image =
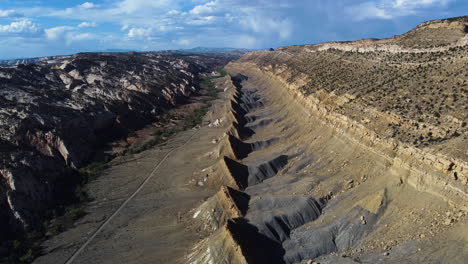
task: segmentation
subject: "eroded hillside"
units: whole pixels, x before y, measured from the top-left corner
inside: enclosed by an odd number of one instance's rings
[[[232,83],[227,85],[232,92],[226,115],[226,134],[219,138],[216,153],[217,163],[202,171],[210,187],[222,189],[191,212],[196,228],[205,238],[193,247],[182,262],[199,263],[464,263],[466,257],[468,194],[467,112],[468,52],[466,44],[466,17],[425,23],[405,35],[390,39],[287,47],[272,51],[251,52],[226,67],[232,76]]]
[[[211,81],[215,100],[202,125],[176,135],[166,144],[143,152],[133,158],[113,163],[112,167],[90,186],[94,200],[86,206],[86,215],[68,231],[44,243],[44,254],[36,263],[48,263],[59,260],[68,263],[253,263],[465,263],[468,256],[466,249],[468,216],[467,89],[468,79],[467,18],[463,17],[424,23],[406,34],[387,39],[286,47],[273,51],[251,52],[225,67],[229,75]],[[162,80],[172,84],[170,91],[138,97],[142,92],[139,82],[149,70],[140,71],[122,84],[130,93],[125,109],[146,109],[149,98],[165,100],[171,105],[171,94],[184,93],[197,80],[186,77],[193,73],[189,68],[200,64],[172,58],[169,64],[178,69]],[[60,80],[69,80],[67,88],[86,91],[89,83],[110,81],[124,65],[116,64],[101,81],[92,70],[76,70],[78,66],[66,70],[71,61],[50,69]],[[48,147],[63,161],[63,152],[73,158],[60,145]],[[99,92],[114,91],[105,86],[100,86]]]
[[[408,33],[389,40],[365,42],[322,44],[314,46],[298,46],[282,48],[274,52],[253,52],[242,58],[241,62],[252,64],[282,81],[306,100],[332,115],[341,116],[374,132],[376,137],[396,144],[400,142],[421,149],[442,154],[459,161],[459,169],[462,169],[462,163],[468,159],[468,154],[463,146],[467,146],[468,92],[468,55],[467,36],[464,31],[467,23],[465,17],[459,19],[424,23]],[[434,31],[433,25],[437,25],[436,30],[444,32],[453,38],[444,38],[448,43],[433,42],[437,51],[414,48],[401,52],[395,52],[390,47],[405,47],[401,40],[419,42],[423,39],[428,40],[440,36]],[[381,49],[376,52],[369,48],[377,46]],[[457,166],[451,165],[450,170],[455,170]]]
[[[76,170],[93,160],[100,152],[103,146],[110,141],[126,136],[133,131],[158,120],[163,112],[181,102],[197,91],[199,87],[199,74],[221,67],[232,58],[222,54],[210,56],[206,54],[202,55],[186,54],[179,56],[169,53],[164,56],[156,53],[96,54],[91,53],[60,57],[52,61],[42,60],[34,64],[20,65],[16,67],[0,68],[0,227],[0,240],[12,239],[25,230],[29,231],[41,228],[44,217],[51,217],[50,209],[76,199],[75,186],[83,180]]]

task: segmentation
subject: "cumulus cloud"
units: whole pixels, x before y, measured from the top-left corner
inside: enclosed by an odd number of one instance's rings
[[[98,26],[97,23],[93,22],[84,22],[80,23],[77,27],[80,28],[85,28],[96,27]]]
[[[76,42],[95,39],[99,37],[91,33],[85,32],[81,32],[77,31],[78,27],[66,26],[61,26],[45,29],[45,35],[47,40],[67,44],[65,45],[70,45]]]
[[[40,33],[41,31],[41,27],[37,24],[33,23],[31,20],[27,19],[22,19],[22,20],[11,22],[10,24],[4,25],[0,25],[0,33],[24,33],[28,34],[35,33]]]
[[[45,31],[47,39],[52,40],[57,40],[62,39],[67,32],[74,29],[74,27],[68,26],[58,26],[60,27],[55,27],[47,29]]]
[[[153,35],[153,31],[154,32],[152,28],[130,28],[128,31],[127,36],[130,38],[147,38]]]
[[[346,11],[347,14],[352,16],[355,20],[361,20],[373,18],[382,19],[392,19],[396,17],[406,16],[416,14],[422,10],[426,8],[440,7],[445,6],[455,0],[380,0],[376,1],[369,1],[358,4],[347,8]]]
[[[93,3],[91,2],[86,2],[82,4],[81,3],[80,7],[86,9],[91,9],[97,6]]]
[[[13,10],[0,10],[0,18],[10,18],[19,17],[21,16],[17,11]]]
[[[67,19],[71,17],[85,21],[79,24],[78,28],[94,27],[98,24],[109,23],[118,24],[128,39],[168,38],[169,43],[182,38],[186,39],[189,34],[192,38],[195,33],[200,31],[204,34],[227,34],[231,35],[242,33],[247,34],[256,33],[268,38],[284,40],[289,39],[293,31],[293,25],[290,20],[277,16],[278,10],[291,7],[285,0],[277,0],[273,3],[263,0],[193,0],[189,1],[183,0],[118,0],[107,6],[97,5],[91,2],[86,2],[80,5],[63,9],[58,9],[42,7],[30,8],[28,14],[40,17],[51,17],[63,19]],[[49,35],[55,36],[53,31]],[[248,32],[238,32],[243,30]]]
[[[213,13],[219,8],[217,8],[220,3],[218,0],[214,0],[216,1],[211,1],[202,5],[198,5],[189,11],[189,13],[196,15],[201,15]]]

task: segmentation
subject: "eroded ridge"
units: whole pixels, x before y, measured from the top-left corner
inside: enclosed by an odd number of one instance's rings
[[[283,139],[276,137],[266,138],[262,135],[255,134],[264,132],[273,121],[269,116],[275,113],[265,109],[265,104],[255,89],[243,89],[242,83],[248,78],[243,75],[236,75],[231,78],[233,91],[229,105],[228,118],[232,125],[228,127],[226,135],[220,140],[217,154],[219,160],[214,173],[210,178],[211,185],[222,185],[221,190],[195,210],[193,217],[199,224],[201,229],[211,234],[195,246],[192,252],[187,258],[192,263],[253,263],[283,263],[284,250],[281,244],[290,238],[290,234],[292,230],[318,218],[325,204],[326,199],[316,200],[312,197],[291,195],[274,196],[270,195],[262,196],[257,194],[249,195],[248,191],[249,187],[260,185],[265,181],[278,175],[288,164],[289,158],[294,156],[282,147],[271,155],[260,155],[277,146]],[[247,129],[249,134],[243,134]]]
[[[461,250],[468,239],[459,233],[466,218],[465,203],[455,203],[462,198],[449,196],[442,199],[430,189],[418,187],[411,183],[412,179],[419,179],[422,186],[431,185],[430,179],[433,172],[428,169],[409,168],[381,153],[363,144],[360,140],[321,120],[322,112],[318,113],[285,87],[283,83],[249,64],[239,62],[230,64],[228,68],[233,77],[228,85],[233,91],[228,104],[226,134],[219,139],[216,151],[217,163],[211,168],[212,173],[208,178],[211,186],[222,189],[193,212],[195,220],[203,223],[207,236],[195,246],[187,258],[192,263],[294,263],[302,263],[313,260],[322,263],[359,263],[363,260],[373,263],[399,262],[409,256],[416,262],[426,260],[428,255],[437,261],[447,261],[446,256],[453,256],[457,250]],[[448,254],[438,255],[433,252],[434,247]],[[452,241],[456,237],[453,244],[447,249],[447,241]],[[465,254],[454,261],[460,262]]]

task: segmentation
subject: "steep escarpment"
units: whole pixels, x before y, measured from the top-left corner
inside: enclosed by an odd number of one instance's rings
[[[106,142],[125,136],[132,131],[157,120],[159,114],[181,102],[198,90],[199,73],[213,70],[226,62],[226,58],[217,59],[194,56],[183,58],[175,56],[163,56],[153,53],[129,54],[80,54],[60,58],[50,63],[32,64],[0,69],[0,224],[1,228],[0,240],[4,240],[23,230],[32,230],[38,227],[47,210],[72,198],[75,185],[81,180],[76,170],[92,160]]]
[[[226,106],[225,134],[212,142],[219,144],[211,154],[217,161],[203,172],[206,188],[236,190],[233,197],[219,192],[193,211],[193,221],[206,220],[207,226],[202,227],[204,239],[193,247],[184,260],[193,263],[313,263],[399,263],[403,262],[426,263],[464,263],[468,206],[466,117],[466,46],[461,44],[465,35],[463,26],[443,21],[425,24],[415,29],[420,34],[430,34],[426,27],[437,24],[437,30],[446,30],[447,35],[456,31],[461,36],[442,44],[435,44],[438,51],[421,49],[399,43],[400,37],[379,41],[379,50],[364,42],[331,43],[332,48],[323,48],[327,45],[286,47],[273,51],[252,52],[225,67],[233,78],[223,86],[231,94]],[[234,197],[244,197],[239,205]],[[352,46],[356,46],[356,51],[347,51]],[[463,18],[456,23],[465,24]]]
[[[452,20],[428,22],[400,37],[385,41],[382,47],[401,46],[400,40],[404,38],[416,41],[420,38],[437,37],[430,30],[436,28],[450,34],[455,30],[457,38],[443,46],[437,44],[438,51],[421,50],[414,48],[405,52],[394,52],[390,49],[374,50],[359,49],[363,47],[370,47],[375,44],[361,42],[337,44],[320,44],[316,46],[287,47],[275,52],[253,52],[243,57],[240,61],[257,68],[284,83],[299,99],[313,108],[315,113],[322,116],[322,120],[361,140],[371,145],[375,145],[388,155],[394,150],[401,155],[409,155],[447,175],[447,179],[463,193],[466,189],[467,179],[468,157],[466,152],[468,127],[467,128],[468,82],[466,71],[468,46],[459,44],[465,38],[464,27],[467,23],[465,17]],[[421,31],[423,35],[415,37],[413,33]],[[354,51],[348,47],[357,47]]]

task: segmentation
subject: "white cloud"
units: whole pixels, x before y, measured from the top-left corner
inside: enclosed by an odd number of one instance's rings
[[[68,32],[66,35],[66,44],[69,45],[75,42],[83,41],[88,40],[95,39],[98,37],[93,34],[89,33],[80,33],[76,34],[72,32]]]
[[[69,31],[74,29],[74,27],[68,26],[60,26],[58,27],[50,28],[45,30],[46,36],[47,39],[52,40],[58,40],[64,38],[66,33]]]
[[[220,4],[218,0],[214,0],[216,1],[211,1],[202,5],[198,5],[196,6],[192,9],[190,11],[191,14],[196,15],[210,14],[215,12],[217,9],[217,5],[219,5]]]
[[[162,12],[163,11],[168,11],[168,9],[174,9],[177,5],[178,1],[168,0],[122,0],[117,4],[117,8],[116,8],[111,12],[116,13],[125,13],[127,14],[132,13],[154,11]]]
[[[127,35],[130,38],[147,38],[153,35],[153,29],[151,28],[130,28]]]
[[[452,1],[453,0],[395,0],[391,1],[393,6],[396,8],[414,8],[427,6],[436,5],[445,5]]]
[[[455,0],[379,0],[377,1],[369,1],[362,3],[346,8],[346,13],[351,16],[356,20],[361,20],[373,18],[384,19],[391,19],[404,16],[413,15],[418,13],[422,10],[426,8],[443,7]]]
[[[0,33],[37,33],[41,32],[41,30],[40,26],[32,22],[31,20],[27,19],[21,19],[23,20],[16,21],[11,23],[7,25],[0,25]]]
[[[347,11],[348,14],[352,15],[354,19],[358,20],[362,20],[371,18],[390,19],[393,17],[385,8],[378,7],[374,2],[367,2],[359,5],[353,6],[348,8]]]
[[[207,16],[205,17],[199,17],[192,19],[187,20],[187,22],[186,23],[190,25],[194,25],[198,26],[207,25],[214,23],[216,17],[212,16]]]
[[[244,27],[251,30],[256,33],[264,33],[266,34],[277,33],[281,39],[287,39],[291,36],[293,28],[291,21],[288,19],[274,19],[263,16],[253,16],[253,15],[245,18],[239,23]]]
[[[90,2],[86,2],[82,4],[79,6],[85,9],[91,9],[96,7],[96,5],[94,3]]]
[[[97,23],[93,22],[83,22],[81,23],[76,27],[81,28],[97,27],[98,26]]]
[[[56,27],[50,28],[45,30],[46,39],[50,41],[54,41],[60,43],[65,43],[66,45],[70,45],[76,42],[78,42],[88,40],[96,39],[99,37],[91,33],[83,32],[85,33],[76,31],[78,27],[66,26],[58,26],[60,27]]]
[[[153,44],[170,48],[179,45],[184,47],[192,45],[203,46],[221,45],[242,47],[242,45],[259,47],[271,41],[289,40],[292,35],[294,27],[293,20],[285,18],[283,10],[289,7],[289,3],[284,0],[275,0],[274,3],[266,0],[126,0],[111,1],[108,6],[98,5],[90,1],[82,0],[81,4],[69,8],[33,7],[18,10],[26,15],[40,19],[44,17],[68,20],[72,18],[81,21],[72,27],[68,26],[53,27],[45,30],[44,35],[45,42],[72,43],[78,39],[78,35],[86,28],[97,27],[93,32],[101,35],[100,41],[105,38],[108,32],[104,33],[98,26],[102,24],[114,24],[120,28],[121,32],[114,32],[116,39],[121,39],[122,48],[126,45],[133,48],[142,47],[159,48]],[[90,35],[81,35],[81,39],[92,39]]]
[[[0,18],[10,18],[22,16],[14,10],[0,10]]]
[[[177,10],[171,10],[166,14],[171,15],[177,15],[181,14],[181,12]]]
[[[183,46],[188,46],[192,44],[192,41],[188,39],[181,39],[177,41],[174,42],[177,44]]]

